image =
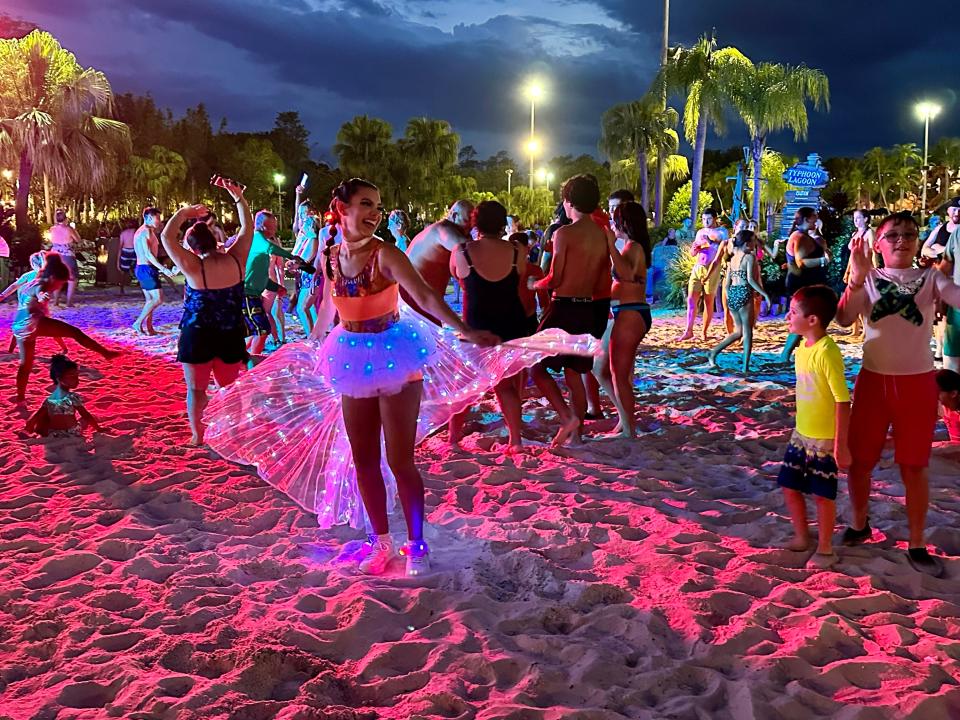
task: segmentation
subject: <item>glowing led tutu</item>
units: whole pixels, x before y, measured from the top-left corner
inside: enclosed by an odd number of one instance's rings
[[[498,382],[555,354],[592,356],[599,352],[599,342],[589,335],[572,336],[556,328],[494,347],[484,348],[461,342],[453,331],[436,327],[401,303],[401,321],[385,332],[365,334],[334,330],[322,344],[309,341],[285,345],[231,386],[213,395],[205,411],[207,444],[228,460],[257,467],[260,477],[316,516],[322,528],[344,523],[363,528],[365,519],[348,439],[343,425],[339,392],[326,374],[332,372],[338,387],[353,386],[363,377],[370,382],[365,387],[384,387],[383,395],[398,387],[389,374],[396,371],[402,385],[409,374],[422,369],[424,386],[417,431],[417,443],[445,423],[454,414],[471,406]],[[395,502],[395,483],[384,458],[382,465],[390,512]],[[351,364],[347,372],[340,372],[344,363]]]
[[[319,357],[318,370],[325,377],[336,392],[358,398],[393,394],[397,392],[430,361],[437,351],[436,340],[433,333],[422,330],[420,324],[406,316],[382,332],[351,332],[338,325],[324,342]]]

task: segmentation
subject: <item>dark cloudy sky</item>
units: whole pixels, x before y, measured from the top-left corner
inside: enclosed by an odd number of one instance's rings
[[[158,102],[178,112],[202,99],[216,122],[224,115],[233,130],[269,129],[278,110],[297,109],[310,131],[316,157],[328,158],[339,125],[363,112],[389,120],[399,136],[409,117],[423,115],[449,120],[466,144],[473,144],[483,156],[504,148],[518,157],[529,111],[518,90],[526,76],[536,71],[550,82],[550,98],[538,108],[538,128],[545,138],[547,155],[596,151],[601,112],[611,105],[643,94],[658,62],[662,0],[0,0],[0,8],[49,30],[84,63],[105,71],[117,92],[151,92]],[[912,114],[913,102],[926,97],[939,99],[945,110],[932,126],[931,143],[944,134],[960,135],[960,5],[942,0],[672,0],[670,42],[688,44],[715,27],[720,45],[735,45],[756,62],[766,60],[805,64],[825,70],[831,81],[831,113],[812,113],[809,140],[796,145],[789,133],[772,137],[771,146],[796,153],[859,154],[873,146],[922,141],[922,127]],[[709,140],[717,149],[745,141],[744,126],[733,121],[726,136]]]

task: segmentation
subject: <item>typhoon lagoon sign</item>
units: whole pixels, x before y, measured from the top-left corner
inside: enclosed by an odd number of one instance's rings
[[[782,176],[785,181],[792,188],[785,193],[785,206],[781,214],[780,235],[785,238],[789,235],[795,213],[799,208],[807,206],[819,210],[820,204],[820,189],[826,186],[829,181],[829,175],[820,163],[820,156],[814,152],[807,156],[806,161],[797,164],[787,169]]]
[[[829,176],[825,169],[819,165],[819,155],[813,154],[808,157],[807,162],[794,165],[784,172],[783,178],[788,184],[798,188],[822,188],[829,182]]]

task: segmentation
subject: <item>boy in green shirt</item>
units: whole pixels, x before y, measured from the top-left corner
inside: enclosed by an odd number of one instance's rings
[[[832,289],[823,284],[800,288],[793,296],[787,318],[789,332],[801,336],[802,340],[796,352],[796,426],[788,445],[778,478],[794,525],[795,537],[787,548],[796,551],[809,550],[810,540],[804,494],[813,494],[816,498],[819,533],[817,550],[810,560],[816,567],[827,568],[836,561],[832,540],[836,514],[835,507],[838,467],[848,467],[850,462],[847,438],[850,410],[850,396],[846,382],[842,355],[826,331],[837,312],[838,297]]]

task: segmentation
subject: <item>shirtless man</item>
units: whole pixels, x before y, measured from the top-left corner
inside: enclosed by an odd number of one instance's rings
[[[611,263],[606,234],[590,216],[599,205],[600,195],[596,182],[582,174],[571,178],[564,184],[561,193],[565,212],[571,223],[557,229],[553,236],[554,251],[549,272],[544,279],[536,283],[535,289],[546,289],[552,291],[552,301],[540,324],[540,330],[556,327],[573,334],[590,334],[599,339],[604,334],[598,326],[594,298],[596,290],[611,273]],[[578,439],[587,408],[586,395],[582,375],[591,371],[594,359],[560,355],[545,360],[533,368],[532,376],[538,387],[560,416],[561,427],[554,439],[554,445],[562,445],[573,435]],[[564,370],[565,381],[570,390],[572,409],[567,404],[559,387],[547,370]]]
[[[79,246],[81,239],[78,233],[69,223],[69,219],[64,209],[57,209],[55,215],[55,223],[50,229],[50,239],[53,251],[58,253],[70,272],[70,278],[67,284],[67,307],[72,307],[78,280],[78,266],[75,254],[75,246]],[[60,291],[55,292],[55,305],[60,306]]]
[[[117,267],[120,277],[120,291],[122,295],[125,288],[129,283],[137,262],[137,256],[135,248],[135,239],[137,227],[135,219],[129,218],[123,220],[123,228],[119,237],[119,251],[117,257]]]
[[[140,335],[156,335],[157,333],[153,326],[153,313],[162,304],[161,285],[161,274],[171,279],[175,273],[163,266],[156,256],[159,249],[159,238],[156,232],[161,223],[161,211],[154,207],[148,207],[143,212],[143,223],[136,232],[134,239],[134,247],[136,254],[136,263],[135,273],[145,297],[144,307],[132,327]]]
[[[410,261],[426,282],[442,300],[451,277],[450,272],[450,259],[452,251],[460,244],[471,239],[473,203],[467,200],[458,200],[450,206],[446,218],[427,226],[413,238],[407,251]],[[435,324],[440,325],[439,321],[420,308],[402,288],[401,296],[412,308]]]
[[[703,296],[704,304],[702,339],[706,340],[713,317],[714,301],[719,286],[720,276],[719,266],[714,263],[722,244],[727,238],[727,232],[718,222],[716,212],[712,209],[706,209],[702,215],[703,227],[698,231],[695,239],[690,248],[690,253],[697,258],[689,280],[688,289],[686,327],[684,332],[678,337],[677,342],[692,339],[699,299]]]

